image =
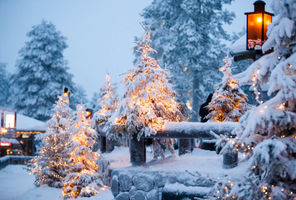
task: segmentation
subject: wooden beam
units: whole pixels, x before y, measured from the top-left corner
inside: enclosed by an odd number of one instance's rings
[[[222,135],[231,136],[231,132],[237,127],[238,123],[234,122],[209,122],[205,123],[195,122],[183,122],[179,123],[173,122],[172,123],[168,123],[164,129],[164,130],[159,131],[154,135],[146,136],[146,138],[194,138],[211,139],[215,139],[215,135]]]

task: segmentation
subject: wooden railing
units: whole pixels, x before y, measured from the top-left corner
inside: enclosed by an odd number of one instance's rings
[[[183,122],[179,123],[168,123],[164,129],[158,132],[154,135],[146,136],[138,140],[137,136],[132,136],[130,140],[130,160],[133,165],[137,166],[146,163],[146,151],[145,138],[178,138],[179,140],[178,147],[179,145],[179,155],[184,154],[185,151],[183,145],[191,142],[187,139],[194,139],[198,138],[203,139],[217,139],[220,135],[224,135],[230,137],[232,132],[237,126],[238,123],[232,122],[210,122],[206,123],[194,122]]]

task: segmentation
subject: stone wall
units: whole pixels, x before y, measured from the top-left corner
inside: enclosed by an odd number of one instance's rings
[[[194,196],[201,198],[206,198],[209,190],[216,182],[201,176],[197,174],[193,174],[188,172],[178,172],[156,171],[148,171],[144,169],[140,168],[123,168],[121,169],[117,169],[112,172],[111,190],[115,200],[159,200],[163,199],[163,196],[170,196],[170,193],[175,200]],[[180,187],[187,191],[180,191]]]

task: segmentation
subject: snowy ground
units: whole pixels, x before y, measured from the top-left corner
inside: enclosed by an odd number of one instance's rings
[[[184,171],[197,172],[205,176],[215,179],[227,175],[231,178],[241,177],[241,174],[246,171],[247,166],[247,162],[243,162],[239,163],[238,167],[231,169],[226,169],[222,168],[223,157],[222,155],[218,155],[213,151],[208,151],[197,148],[190,154],[188,154],[181,156],[177,156],[178,152],[176,151],[174,157],[168,153],[166,154],[167,158],[164,160],[151,161],[153,156],[151,151],[149,147],[147,147],[147,161],[146,165],[137,168],[145,170],[158,171],[156,170],[165,171]],[[103,157],[109,160],[111,164],[111,168],[114,169],[121,167],[130,167],[131,165],[129,159],[129,149],[125,147],[119,147],[112,152],[108,154],[104,154]],[[243,156],[240,154],[238,159],[243,160]]]
[[[136,168],[146,170],[177,171],[184,171],[197,172],[203,175],[214,179],[220,177],[227,175],[233,179],[239,178],[245,170],[247,166],[246,162],[240,163],[238,167],[231,169],[222,169],[222,156],[212,151],[207,151],[199,149],[195,149],[192,154],[188,154],[183,156],[170,156],[164,160],[152,161],[149,162],[144,166]],[[46,186],[36,187],[33,185],[34,177],[26,171],[26,166],[22,165],[9,165],[0,171],[0,200],[61,200],[61,189],[51,188]],[[115,149],[112,153],[104,154],[103,157],[111,161],[111,168],[126,167],[130,167],[129,156],[129,150],[125,147],[121,147]],[[109,200],[113,199],[111,192],[108,188],[106,191],[102,191],[95,196],[90,198],[79,198],[79,200]],[[152,158],[151,154],[148,147],[147,158],[148,162]]]
[[[9,165],[0,171],[0,200],[62,200],[61,193],[61,189],[53,188],[47,186],[35,187],[33,183],[35,178],[26,171],[26,166],[22,165]],[[97,199],[104,200],[112,200],[113,196],[110,190],[108,188],[106,191],[102,191],[95,196],[91,198],[78,198],[78,200],[99,200]]]

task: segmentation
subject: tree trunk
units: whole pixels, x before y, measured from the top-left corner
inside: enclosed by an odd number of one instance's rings
[[[187,153],[190,153],[192,148],[192,139],[179,139],[178,141],[179,151],[179,155],[183,155]]]

